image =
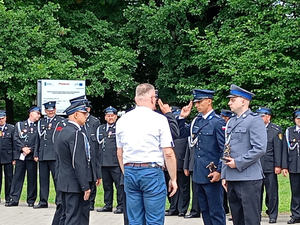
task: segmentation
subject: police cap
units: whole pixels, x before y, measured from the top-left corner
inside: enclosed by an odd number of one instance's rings
[[[110,106],[106,108],[106,110],[105,108],[103,112],[106,114],[117,114],[117,111],[114,107]]]
[[[54,110],[56,106],[56,101],[50,101],[48,102],[47,102],[43,104],[45,108],[45,109],[50,110]]]
[[[256,95],[254,94],[253,93],[246,90],[234,84],[232,84],[230,88],[230,95],[226,96],[229,98],[234,97],[242,97],[250,101],[250,100]]]
[[[83,112],[88,112],[87,109],[86,102],[84,101],[80,101],[78,102],[72,103],[67,109],[66,108],[64,112],[65,112],[67,116],[68,114],[68,116],[78,111]]]
[[[194,89],[191,91],[193,95],[193,102],[201,101],[201,100],[209,98],[210,99],[212,99],[215,92],[216,91],[206,90]]]

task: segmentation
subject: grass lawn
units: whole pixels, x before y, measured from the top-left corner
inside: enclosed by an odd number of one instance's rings
[[[289,207],[290,209],[290,203],[291,195],[289,181],[288,177],[283,177],[283,175],[279,175],[278,177],[279,187],[279,212],[288,214],[290,212]],[[96,204],[94,205],[98,208],[104,206],[103,195],[103,190],[102,183],[97,189]],[[54,186],[52,181],[51,179],[51,184],[49,198],[49,203],[55,203],[55,195]],[[26,201],[26,189],[27,191],[26,178],[25,180],[20,201]],[[4,179],[1,191],[1,199],[4,199]],[[114,199],[114,207],[116,207],[116,191],[113,193],[115,194]],[[169,208],[169,204],[167,200],[167,203],[166,208]],[[264,205],[263,209],[263,213],[266,209]],[[39,187],[38,189],[38,196],[39,196]],[[37,199],[37,204],[39,200],[39,197]]]

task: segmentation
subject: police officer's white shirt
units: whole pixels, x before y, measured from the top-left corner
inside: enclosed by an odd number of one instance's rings
[[[161,166],[164,166],[164,160],[162,148],[174,146],[171,134],[169,125],[166,117],[158,113],[147,107],[141,106],[137,106],[135,109],[129,112],[124,115],[117,121],[116,126],[116,143],[118,148],[123,148],[123,164],[130,163],[138,163],[155,162]]]
[[[211,110],[207,113],[204,115],[202,115],[203,119],[207,119],[207,118],[214,110],[213,109]]]
[[[299,132],[300,128],[300,127],[296,125],[296,129],[295,127],[296,132]]]

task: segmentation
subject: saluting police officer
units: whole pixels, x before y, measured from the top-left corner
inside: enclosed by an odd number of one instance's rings
[[[263,180],[263,173],[260,158],[266,153],[267,139],[267,135],[266,128],[261,118],[257,113],[253,113],[249,108],[250,102],[254,94],[235,85],[231,85],[229,98],[231,99],[228,104],[232,112],[236,113],[236,116],[232,117],[227,123],[225,132],[226,136],[225,149],[223,157],[224,161],[221,174],[222,178],[222,183],[227,192],[234,225],[235,224],[243,225],[250,224],[260,224],[261,214],[261,191]]]
[[[41,114],[41,108],[34,106],[29,109],[29,117],[27,120],[18,122],[15,129],[14,134],[15,147],[14,156],[15,161],[16,159],[15,172],[13,178],[10,194],[10,202],[5,205],[9,207],[14,206],[18,206],[19,200],[21,194],[25,176],[26,171],[27,173],[27,202],[29,207],[33,207],[35,201],[37,197],[37,163],[34,161],[33,154],[35,147],[36,136],[38,135],[37,126],[37,122],[40,118]]]
[[[1,193],[2,181],[3,177],[2,168],[4,168],[5,188],[4,187],[5,193],[5,199],[6,203],[8,203],[10,199],[10,195],[9,197],[13,176],[13,154],[14,144],[13,140],[14,130],[14,126],[6,123],[6,113],[3,109],[0,112],[0,164],[0,191]]]
[[[261,157],[261,162],[264,174],[263,184],[266,190],[266,198],[265,198],[267,209],[266,213],[269,215],[269,223],[276,223],[278,214],[278,184],[277,175],[281,173],[282,148],[282,141],[283,137],[282,132],[282,128],[279,126],[271,122],[271,118],[272,110],[271,108],[263,107],[259,107],[256,112],[261,116],[267,129],[267,147],[266,154]],[[263,194],[263,187],[262,189],[262,196]]]
[[[40,201],[38,205],[34,206],[34,209],[44,208],[48,208],[48,201],[50,181],[50,171],[56,188],[56,180],[54,179],[55,175],[56,154],[54,150],[54,142],[55,138],[65,125],[64,118],[56,115],[56,101],[50,101],[43,104],[45,109],[46,116],[38,121],[37,130],[38,130],[38,134],[36,139],[34,155],[34,160],[39,163],[39,172],[40,194]]]
[[[117,156],[117,151],[115,134],[117,115],[117,111],[114,107],[110,106],[104,110],[105,114],[105,119],[107,123],[100,126],[97,130],[97,138],[99,143],[100,153],[100,162],[103,181],[104,195],[104,200],[105,206],[97,210],[97,212],[112,212],[113,202],[113,184],[114,182],[117,190],[117,207],[114,214],[123,213],[123,200],[124,190],[122,185],[120,184],[121,180],[121,175],[122,173],[119,164]]]
[[[290,183],[291,191],[291,200],[290,209],[292,214],[290,219],[287,223],[289,224],[300,223],[300,165],[300,125],[300,109],[294,110],[293,117],[296,125],[286,129],[285,136],[283,143],[282,167],[283,176],[287,176],[289,172]]]
[[[168,197],[170,204],[169,210],[165,214],[166,216],[170,216],[177,215],[180,217],[184,217],[188,209],[190,196],[190,187],[189,189],[190,181],[189,176],[185,176],[183,168],[186,149],[188,145],[188,141],[186,136],[185,138],[181,138],[177,139],[174,140],[174,146],[175,144],[174,151],[176,156],[177,162],[177,181],[178,189],[176,193],[171,197]],[[179,107],[173,106],[171,108],[172,112],[175,116],[179,116],[180,114],[181,109]],[[165,172],[166,181],[167,187],[170,179],[168,172]]]
[[[225,121],[213,111],[212,101],[215,91],[194,89],[192,92],[194,98],[193,101],[199,113],[197,117],[189,125],[185,125],[185,120],[181,119],[186,117],[190,114],[193,104],[191,101],[189,105],[182,108],[178,123],[180,130],[180,136],[185,137],[190,136],[190,147],[195,148],[195,162],[193,174],[193,181],[196,183],[198,200],[202,213],[204,224],[225,225],[225,214],[223,206],[223,189],[220,181],[221,163],[220,159],[222,155],[224,147],[225,134],[224,133]]]

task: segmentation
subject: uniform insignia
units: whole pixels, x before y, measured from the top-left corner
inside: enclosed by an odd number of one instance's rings
[[[281,141],[283,137],[283,136],[281,132],[280,134],[279,132],[278,137]]]

